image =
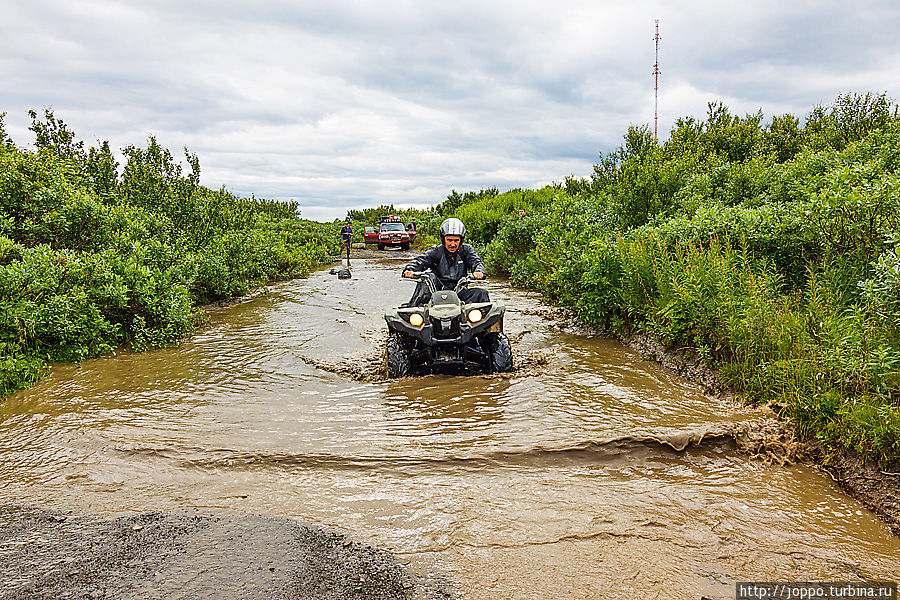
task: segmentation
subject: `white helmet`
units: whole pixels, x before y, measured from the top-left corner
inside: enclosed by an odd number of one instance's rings
[[[448,218],[442,222],[440,229],[441,241],[444,242],[445,236],[450,235],[459,236],[461,240],[465,237],[466,230],[465,226],[461,220],[457,218]]]

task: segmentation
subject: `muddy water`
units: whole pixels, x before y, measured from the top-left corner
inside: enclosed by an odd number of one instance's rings
[[[285,515],[335,528],[362,541],[394,550],[416,570],[444,572],[468,598],[732,597],[734,581],[900,579],[900,543],[880,522],[822,475],[803,467],[774,467],[737,455],[728,440],[715,435],[730,424],[755,417],[755,412],[709,396],[613,342],[561,331],[534,296],[492,282],[490,293],[508,303],[506,327],[523,368],[508,376],[435,376],[387,382],[373,376],[383,333],[382,309],[406,300],[414,284],[398,279],[399,261],[354,261],[354,279],[344,281],[322,270],[308,279],[277,285],[251,302],[213,310],[209,327],[180,347],[59,366],[45,382],[0,403],[0,500],[110,515],[145,510],[195,509]]]

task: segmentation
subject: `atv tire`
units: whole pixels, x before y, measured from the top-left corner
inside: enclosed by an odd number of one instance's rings
[[[409,243],[405,243],[401,245],[401,250],[406,251],[407,251],[410,249],[410,245]]]
[[[382,243],[378,243],[378,250],[383,251],[384,251],[386,246]]]
[[[410,362],[408,352],[403,342],[402,334],[393,333],[389,337],[386,344],[386,369],[388,378],[397,378],[402,377],[408,374],[410,370]]]
[[[488,355],[492,372],[509,372],[513,370],[513,362],[511,345],[507,336],[503,333],[492,333],[484,336],[484,348]]]

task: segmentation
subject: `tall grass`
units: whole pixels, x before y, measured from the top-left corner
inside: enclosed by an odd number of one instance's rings
[[[806,437],[819,441],[829,454],[847,446],[886,464],[900,460],[900,258],[900,120],[897,107],[880,95],[842,95],[831,107],[816,107],[804,121],[786,114],[764,125],[761,114],[735,118],[720,104],[711,104],[707,120],[680,119],[666,143],[655,145],[644,127],[629,129],[624,146],[601,160],[590,179],[569,178],[523,219],[515,218],[511,195],[501,194],[461,206],[456,213],[476,223],[490,269],[509,275],[515,283],[543,291],[552,300],[572,308],[583,321],[618,335],[643,330],[716,366],[723,380],[756,402],[770,403]]]

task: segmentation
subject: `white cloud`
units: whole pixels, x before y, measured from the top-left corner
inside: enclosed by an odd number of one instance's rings
[[[114,147],[143,143],[150,134],[178,155],[183,145],[200,155],[203,184],[267,198],[296,199],[309,218],[340,218],[347,209],[386,203],[424,205],[440,202],[451,189],[530,187],[589,172],[598,152],[615,149],[629,124],[652,123],[653,19],[661,21],[660,130],[664,135],[680,115],[704,116],[708,101],[723,100],[734,112],[805,113],[815,104],[829,102],[842,92],[871,90],[897,96],[900,72],[895,34],[900,21],[900,8],[893,1],[724,3],[711,0],[681,1],[466,1],[299,2],[291,0],[162,1],[0,0],[0,111],[7,111],[7,130],[20,145],[31,141],[26,110],[50,107],[85,140],[108,139]]]

